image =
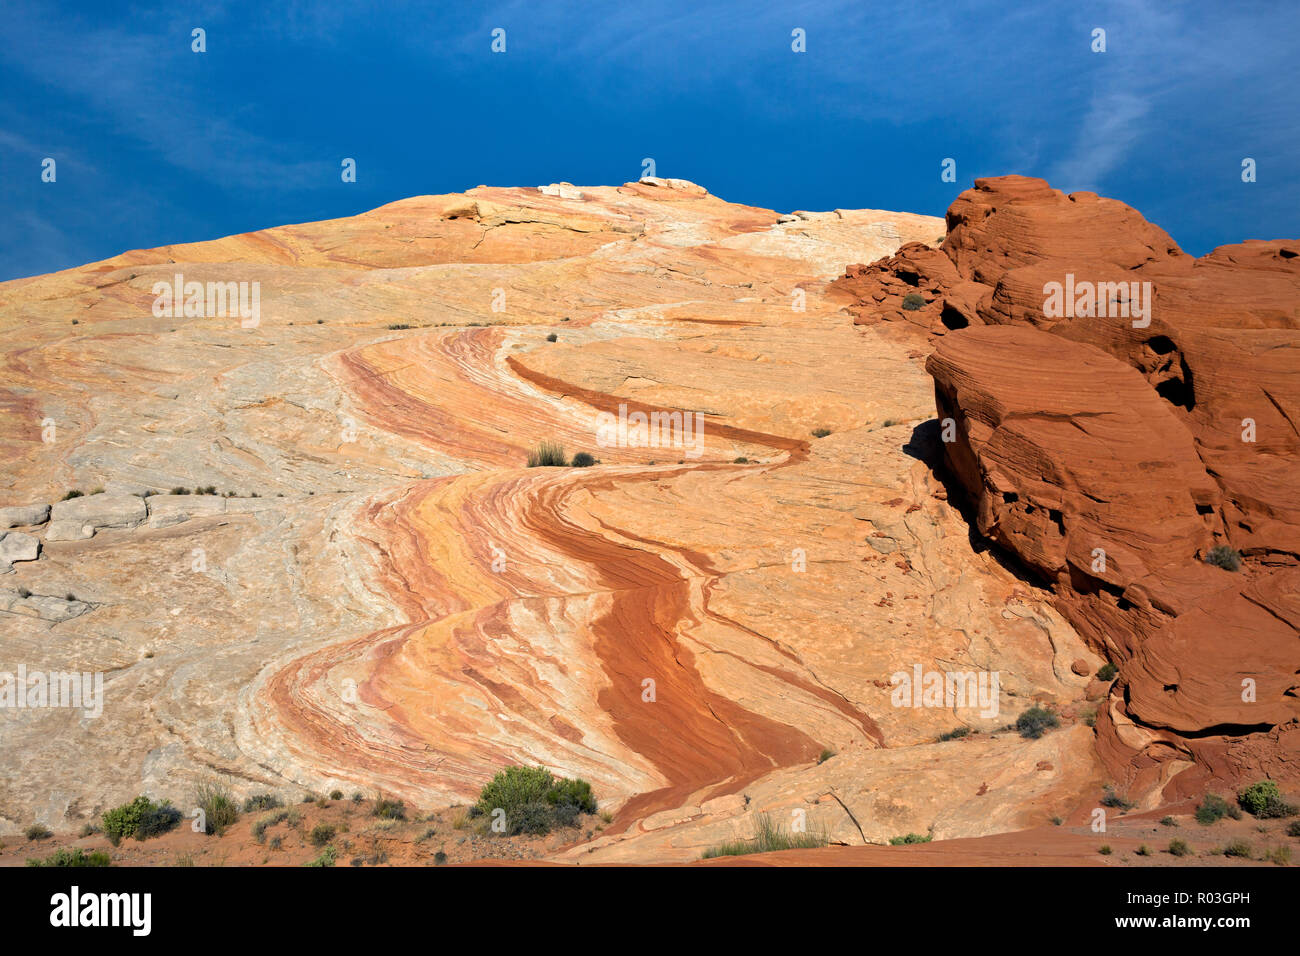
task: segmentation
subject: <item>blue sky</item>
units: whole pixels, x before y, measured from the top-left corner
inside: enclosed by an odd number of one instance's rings
[[[615,184],[638,178],[643,157],[654,157],[657,174],[694,180],[725,199],[777,209],[880,208],[938,214],[977,176],[1014,172],[1046,177],[1058,189],[1091,189],[1129,202],[1198,256],[1227,241],[1300,236],[1300,111],[1296,107],[1300,20],[1294,3],[1200,2],[873,3],[868,0],[771,5],[723,2],[309,3],[46,4],[17,0],[6,5],[0,37],[0,280],[55,270],[139,248],[353,214],[406,196],[459,191],[476,185]],[[342,158],[357,159],[357,183],[340,181]],[[1241,182],[1242,157],[1257,160],[1257,183]],[[207,53],[190,51],[193,27],[206,29]],[[791,29],[805,29],[807,53],[791,52]],[[941,161],[957,160],[957,183],[941,182]],[[57,182],[40,181],[45,156],[57,161]],[[506,53],[491,53],[491,32],[506,29]],[[1107,52],[1092,53],[1091,33],[1106,29]]]

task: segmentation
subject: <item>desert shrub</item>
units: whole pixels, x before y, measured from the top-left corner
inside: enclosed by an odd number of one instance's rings
[[[1112,848],[1108,845],[1102,845],[1098,851],[1101,855],[1108,856],[1112,854]]]
[[[825,847],[829,841],[826,832],[811,832],[792,833],[777,823],[766,813],[759,813],[756,819],[756,836],[749,840],[730,841],[704,851],[702,858],[706,859],[727,856],[735,856],[791,849],[805,849]]]
[[[1260,781],[1240,791],[1237,796],[1238,802],[1242,808],[1258,818],[1265,819],[1295,816],[1297,811],[1296,806],[1284,800],[1276,783],[1269,781]]]
[[[109,855],[103,851],[93,851],[87,854],[80,848],[60,848],[44,859],[29,858],[26,862],[27,867],[107,867],[111,865]]]
[[[555,778],[550,772],[540,767],[510,766],[499,772],[482,790],[478,801],[470,808],[469,817],[490,817],[497,808],[505,812],[506,834],[515,835],[520,833],[543,834],[557,827],[576,826],[581,813],[596,813],[597,804],[589,783],[580,779]]]
[[[178,826],[183,816],[180,810],[171,805],[168,801],[164,801],[146,810],[140,818],[134,834],[135,838],[140,841],[169,832]]]
[[[924,835],[913,833],[909,833],[905,835],[890,838],[890,845],[906,845],[932,842],[932,835],[928,834]]]
[[[309,834],[309,839],[312,844],[317,847],[322,847],[329,843],[334,837],[336,833],[336,828],[330,824],[321,823],[312,828]]]
[[[1100,803],[1106,807],[1124,810],[1128,810],[1133,808],[1134,804],[1116,792],[1112,785],[1106,785]]]
[[[836,756],[835,752],[829,749],[823,749],[819,755],[817,762],[819,765]]]
[[[1171,840],[1168,848],[1168,852],[1177,857],[1187,856],[1192,852],[1188,843],[1180,838]]]
[[[198,786],[195,797],[196,805],[204,812],[205,834],[211,835],[223,833],[225,829],[237,821],[239,817],[239,807],[227,789],[218,783],[205,781]]]
[[[1231,842],[1223,849],[1224,856],[1250,859],[1252,855],[1252,847],[1248,842],[1239,839]]]
[[[964,738],[969,735],[972,730],[968,727],[963,726],[942,734],[937,738],[941,742]]]
[[[440,866],[446,864],[447,860],[447,855],[444,851],[440,850],[435,853],[434,858],[435,865],[439,865]]]
[[[189,495],[192,493],[186,488],[178,486],[172,488],[170,492],[171,495],[182,496]]]
[[[82,828],[79,835],[83,838],[95,835],[102,832],[102,828],[93,822],[87,822]]]
[[[1286,832],[1288,836],[1293,837],[1300,838],[1300,821],[1294,821],[1288,825]]]
[[[572,463],[572,467],[590,467],[596,463],[596,459],[591,454],[584,452],[579,452],[573,456]]]
[[[1145,844],[1143,844],[1138,847],[1136,851],[1137,855],[1142,856],[1147,856],[1151,855],[1151,849]]]
[[[254,838],[259,844],[265,841],[265,832],[268,828],[286,820],[289,816],[289,811],[285,810],[280,811],[261,818],[254,823],[251,829],[252,834]]]
[[[546,801],[553,806],[573,805],[581,812],[595,814],[597,810],[597,803],[589,783],[581,779],[558,778],[546,794]]]
[[[66,493],[62,500],[66,501],[83,496],[83,492],[73,488]]]
[[[283,805],[281,800],[277,795],[270,793],[259,793],[251,795],[244,801],[243,812],[249,813],[279,808]]]
[[[104,833],[113,845],[117,846],[122,838],[134,835],[144,813],[154,807],[153,803],[145,796],[141,795],[130,803],[105,811],[101,817]]]
[[[904,310],[913,311],[921,309],[925,304],[924,296],[916,292],[912,292],[905,295],[902,302],[902,307]]]
[[[379,818],[389,820],[406,820],[406,809],[403,801],[387,798],[381,795],[376,801],[372,811],[372,815]]]
[[[1280,846],[1270,850],[1264,854],[1263,859],[1267,860],[1281,866],[1289,865],[1292,855],[1291,848],[1287,846]]]
[[[50,838],[53,834],[49,828],[40,823],[36,823],[28,827],[24,832],[25,837],[29,841],[41,840]]]
[[[745,464],[749,463],[749,459],[745,457],[741,456],[734,459],[733,464]]]
[[[273,837],[272,837],[268,845],[271,850],[276,851],[281,850],[283,843],[283,838],[278,835]]]
[[[1178,825],[1177,821],[1171,816],[1165,816],[1160,821],[1161,826],[1173,827],[1177,827]]]
[[[344,796],[343,791],[336,789],[331,791],[329,798],[332,800],[342,800]]]
[[[563,466],[567,464],[562,443],[543,440],[536,449],[528,454],[527,467],[552,467]]]
[[[165,833],[176,827],[182,818],[181,812],[165,800],[156,804],[147,797],[142,795],[131,802],[104,812],[101,817],[104,833],[113,845],[117,846],[124,837],[133,836],[139,840]]]
[[[546,340],[549,342],[556,342],[558,338],[556,333],[552,332],[547,335]]]
[[[1044,708],[1037,706],[1032,706],[1016,719],[1015,728],[1024,739],[1039,739],[1047,730],[1059,727],[1059,720],[1055,714]]]
[[[1118,668],[1113,663],[1107,662],[1096,672],[1096,678],[1101,681],[1106,682],[1112,681],[1117,676]]]
[[[332,846],[327,846],[318,857],[304,864],[307,867],[332,867],[336,864],[337,858],[337,850]]]
[[[29,598],[32,594],[30,590],[24,587],[20,587],[16,590],[20,598],[25,599]]]
[[[404,330],[409,329],[412,327],[407,323],[393,323],[386,326],[390,330]]]
[[[1195,813],[1195,818],[1198,824],[1205,826],[1212,825],[1226,816],[1236,819],[1240,819],[1240,812],[1223,798],[1215,794],[1206,794]]]
[[[1239,552],[1228,546],[1219,545],[1210,549],[1205,558],[1205,562],[1228,571],[1239,571],[1241,564],[1241,556]]]
[[[359,792],[354,792],[350,798],[352,802],[358,804],[363,802],[364,798],[363,794]]]
[[[821,438],[829,436],[832,432],[832,430],[828,428],[820,427],[812,430],[811,434],[817,438]]]

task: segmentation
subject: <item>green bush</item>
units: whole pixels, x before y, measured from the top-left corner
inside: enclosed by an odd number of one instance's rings
[[[252,795],[245,799],[242,812],[249,813],[279,808],[284,805],[277,795],[269,793],[260,793]]]
[[[1034,705],[1019,716],[1015,724],[1015,728],[1023,738],[1032,739],[1039,739],[1047,730],[1059,727],[1059,720],[1057,716],[1047,709]]]
[[[168,801],[164,801],[152,807],[141,816],[134,834],[136,840],[142,841],[147,838],[164,834],[176,828],[182,820],[183,815],[180,810],[171,805]]]
[[[106,811],[102,815],[103,831],[112,844],[116,847],[124,837],[133,836],[140,840],[169,831],[178,825],[183,815],[167,801],[155,804],[147,796],[141,795],[131,802]]]
[[[572,467],[590,467],[596,463],[596,459],[591,454],[584,452],[579,452],[573,456],[572,463]]]
[[[1138,847],[1136,851],[1137,855],[1142,856],[1147,856],[1151,855],[1151,849],[1145,844],[1143,844]]]
[[[322,847],[329,843],[334,837],[336,833],[336,828],[330,824],[321,823],[313,827],[309,834],[310,842],[317,847]]]
[[[817,762],[819,765],[836,756],[835,752],[829,749],[823,749],[819,755]]]
[[[42,860],[30,858],[25,862],[28,867],[107,867],[111,865],[109,855],[103,851],[93,851],[87,854],[80,848],[60,848],[51,855]]]
[[[1260,781],[1240,791],[1237,796],[1238,802],[1242,808],[1258,818],[1264,819],[1294,816],[1298,808],[1284,800],[1277,785],[1271,781]]]
[[[963,738],[967,736],[971,733],[971,728],[963,726],[948,732],[943,733],[938,737],[938,741],[943,742]]]
[[[916,292],[912,292],[905,295],[902,302],[902,307],[904,310],[913,311],[921,309],[925,304],[924,296]]]
[[[304,864],[307,867],[333,867],[337,860],[337,850],[332,846],[327,846],[318,857]]]
[[[1118,668],[1113,663],[1107,662],[1096,672],[1096,677],[1099,681],[1106,682],[1110,682],[1117,676]]]
[[[829,436],[832,432],[830,428],[818,427],[820,428],[813,429],[811,433],[815,438],[821,438]]]
[[[1106,807],[1124,810],[1128,810],[1133,808],[1134,804],[1117,793],[1111,785],[1106,785],[1100,803]]]
[[[1187,856],[1192,852],[1190,847],[1187,842],[1181,839],[1171,839],[1167,852],[1177,857]]]
[[[807,849],[825,847],[829,841],[825,832],[813,832],[791,833],[773,821],[768,813],[759,813],[756,820],[756,836],[752,839],[727,842],[705,851],[701,858],[707,859],[725,856],[735,856],[791,849]]]
[[[105,811],[101,819],[104,833],[113,845],[117,846],[122,838],[134,835],[141,818],[146,811],[153,808],[153,803],[143,794],[130,803]]]
[[[344,796],[341,790],[336,789],[331,792],[329,796],[330,800],[342,800]]]
[[[562,444],[557,442],[544,441],[539,444],[538,448],[528,454],[527,467],[550,467],[565,466],[567,462]]]
[[[1102,855],[1108,856],[1112,854],[1112,848],[1108,845],[1103,845],[1099,848],[1098,852]]]
[[[905,834],[907,835],[890,838],[890,845],[905,845],[927,843],[932,841],[932,834],[922,835],[914,833]]]
[[[35,841],[49,838],[54,835],[49,828],[37,822],[29,827],[23,832],[28,841]]]
[[[82,491],[74,489],[66,493],[62,500],[66,501],[84,496]]]
[[[551,342],[556,342],[558,337],[556,333],[552,332],[547,335],[546,341]]]
[[[1239,552],[1228,546],[1219,545],[1211,548],[1204,559],[1207,563],[1231,572],[1239,571],[1241,564],[1241,556]]]
[[[1202,802],[1196,809],[1195,816],[1197,823],[1203,826],[1209,826],[1228,816],[1239,819],[1240,813],[1223,798],[1215,794],[1206,794]]]
[[[406,809],[403,801],[386,798],[381,795],[376,800],[372,815],[381,819],[406,820]]]
[[[1250,844],[1243,840],[1234,840],[1224,848],[1223,852],[1224,856],[1250,859],[1252,855],[1252,848]]]
[[[597,804],[589,783],[580,779],[556,778],[542,767],[510,766],[499,772],[482,790],[478,800],[470,809],[470,817],[490,817],[497,808],[505,812],[506,833],[513,836],[522,833],[543,834],[562,826],[577,826],[580,813],[596,813]]]
[[[196,804],[204,813],[205,833],[209,835],[220,834],[239,819],[239,808],[227,789],[216,782],[206,782],[199,785],[195,797]]]

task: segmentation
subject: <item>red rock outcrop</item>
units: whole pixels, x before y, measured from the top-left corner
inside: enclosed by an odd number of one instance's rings
[[[858,324],[906,320],[939,341],[926,366],[934,378],[946,463],[973,503],[975,526],[1051,585],[1071,622],[1119,667],[1119,677],[1097,719],[1099,749],[1115,773],[1133,786],[1166,785],[1178,758],[1197,764],[1166,792],[1187,794],[1211,780],[1231,782],[1265,775],[1294,782],[1300,778],[1300,491],[1291,474],[1300,457],[1300,241],[1245,242],[1194,259],[1130,206],[1089,193],[1064,194],[1041,180],[1010,176],[979,180],[950,207],[941,250],[913,242],[872,266],[851,266],[836,285]],[[1227,572],[1203,560],[1215,545],[1242,553],[1242,571]]]

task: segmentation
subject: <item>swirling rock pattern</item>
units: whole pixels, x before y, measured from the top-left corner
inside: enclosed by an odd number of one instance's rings
[[[215,774],[239,792],[379,789],[426,807],[468,801],[502,764],[533,763],[590,780],[615,822],[573,851],[584,859],[682,860],[753,821],[755,812],[808,813],[836,839],[856,844],[910,831],[967,837],[1029,826],[1087,800],[1101,779],[1083,717],[1089,672],[1101,662],[1034,588],[974,544],[928,464],[939,455],[930,382],[910,346],[844,322],[826,287],[847,263],[939,236],[939,220],[863,209],[788,215],[726,202],[687,182],[657,179],[618,187],[477,188],[461,195],[408,199],[353,218],[136,252],[67,272],[0,284],[6,375],[0,389],[0,440],[7,453],[0,505],[58,500],[67,490],[217,487],[226,507],[156,507],[157,521],[100,529],[89,539],[45,541],[40,560],[18,564],[12,577],[39,595],[73,590],[89,611],[59,625],[20,615],[5,621],[0,660],[105,673],[105,712],[93,721],[66,710],[1,715],[0,827],[18,830],[34,816],[69,827],[141,791],[185,802],[196,781]],[[248,329],[232,318],[154,316],[152,288],[181,272],[187,280],[260,282],[261,323]],[[895,706],[890,679],[914,667],[999,673],[993,708]],[[699,445],[602,446],[598,415],[689,410],[703,423]],[[998,730],[1033,701],[1057,705],[1069,726],[1031,746]],[[526,454],[544,440],[600,458],[592,468],[525,468]],[[957,726],[986,732],[937,744]]]

